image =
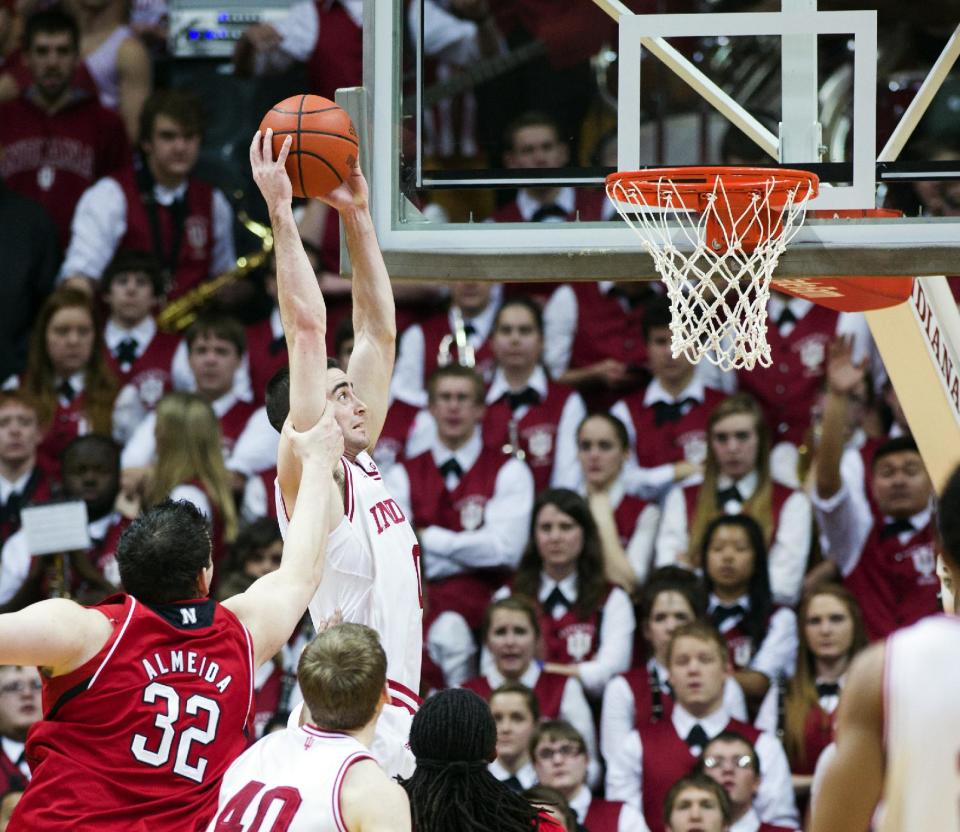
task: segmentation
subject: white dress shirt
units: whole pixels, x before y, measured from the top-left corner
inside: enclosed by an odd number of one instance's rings
[[[36,468],[32,467],[13,482],[0,476],[0,506],[5,505],[14,492],[21,496]]]
[[[405,330],[398,341],[396,362],[390,388],[391,396],[421,409],[428,404],[426,386],[428,379],[424,378],[425,354],[425,338],[422,326],[415,324]],[[478,315],[470,317],[464,316],[464,324],[471,323],[476,332],[466,338],[476,352],[490,336],[496,315],[502,299],[502,286],[496,285],[492,290],[489,303]],[[450,331],[454,332],[454,319],[452,309],[448,314]]]
[[[607,682],[615,675],[626,671],[630,665],[636,621],[632,603],[626,592],[619,587],[613,587],[603,607],[597,637],[598,643],[594,658],[577,663],[580,680],[587,692],[599,699]],[[578,575],[574,572],[558,582],[542,572],[538,599],[542,604],[557,586],[572,605],[578,598]],[[558,620],[568,611],[558,604],[553,610],[553,617]]]
[[[600,770],[596,734],[591,710],[579,680],[573,677],[568,677],[564,686],[559,709],[559,718],[570,723],[583,737],[588,757],[588,781],[592,786],[599,784]],[[521,676],[519,682],[533,690],[541,674],[541,669],[538,663],[532,662]],[[492,690],[496,690],[507,680],[493,667],[483,675]]]
[[[542,202],[532,195],[528,189],[522,188],[518,190],[515,202],[523,221],[530,222],[538,210],[546,204],[556,205],[570,215],[576,210],[576,190],[570,186],[557,189],[556,198],[547,203]],[[551,221],[564,221],[559,216]]]
[[[473,632],[461,614],[451,609],[439,614],[431,625],[427,633],[427,643],[428,655],[441,671],[446,687],[457,687],[476,674],[478,647],[474,639]]]
[[[71,225],[71,235],[59,279],[79,274],[99,281],[127,230],[127,205],[123,189],[115,179],[105,176],[87,189],[78,201]],[[212,203],[212,229],[213,241],[210,270],[211,277],[234,268],[237,262],[233,234],[233,211],[222,191],[214,188]],[[187,181],[176,188],[170,189],[158,184],[154,186],[154,195],[158,204],[168,206],[187,192]]]
[[[827,543],[824,554],[839,567],[842,575],[846,577],[851,574],[859,562],[864,546],[874,525],[874,516],[864,492],[851,488],[842,480],[840,490],[830,498],[822,499],[813,488],[812,499],[819,528]],[[908,518],[913,526],[914,531],[899,532],[898,539],[904,545],[915,533],[931,523],[932,509],[928,507],[922,511]],[[883,516],[884,523],[892,521],[893,517]]]
[[[742,817],[729,826],[729,832],[758,832],[761,825],[761,820],[755,809],[751,807]]]
[[[796,826],[799,820],[795,802],[789,765],[782,746],[775,736],[762,732],[755,744],[763,777],[754,803],[762,819],[771,824]],[[643,750],[639,732],[635,730],[615,744],[607,760],[606,795],[608,799],[626,801],[642,812],[642,786]],[[675,704],[670,719],[678,736],[685,739],[696,723],[700,725],[711,739],[725,729],[731,716],[722,706],[702,719],[697,719],[679,704]],[[693,748],[698,754],[702,749]]]
[[[501,567],[516,569],[528,536],[534,493],[533,477],[527,465],[515,459],[508,459],[497,473],[493,494],[483,507],[483,521],[480,527],[471,531],[457,531],[431,525],[420,532],[424,577],[429,580],[437,580],[475,569]],[[452,456],[456,459],[464,472],[469,471],[479,458],[482,448],[479,428],[469,440],[453,453],[438,440],[430,450],[438,467]],[[405,467],[397,464],[384,476],[387,489],[409,518],[417,523],[411,508],[411,484]],[[456,475],[451,473],[446,480],[447,490],[455,488],[458,481]]]
[[[157,325],[155,320],[152,316],[148,315],[133,327],[128,329],[115,322],[113,318],[108,319],[104,328],[104,341],[107,348],[114,355],[120,344],[126,340],[131,338],[136,341],[136,359],[142,355],[152,341],[157,331]],[[126,369],[130,365],[121,365]]]
[[[780,607],[771,614],[762,642],[753,645],[754,653],[749,662],[748,668],[764,674],[773,682],[781,675],[792,677],[795,669],[798,644],[797,619],[794,610],[788,607]],[[744,615],[728,616],[721,624],[719,630],[724,635],[739,624]],[[746,610],[750,610],[750,598],[745,594],[726,606],[737,604]],[[711,592],[708,604],[708,618],[720,603],[716,595]]]
[[[772,595],[776,602],[791,605],[797,603],[810,549],[812,530],[812,508],[810,500],[805,493],[796,490],[786,500],[781,509],[775,535],[768,552],[768,570]],[[672,565],[687,552],[690,545],[686,503],[681,485],[669,490],[665,502],[656,546],[656,566]],[[745,501],[753,495],[758,485],[757,472],[752,472],[734,483],[730,477],[717,477],[717,489],[724,489],[735,484]]]
[[[156,412],[150,412],[142,421],[124,447],[121,454],[121,469],[144,467],[154,463],[156,455]],[[237,398],[232,391],[214,401],[211,406],[218,420],[237,403]]]
[[[21,760],[25,748],[25,744],[5,736],[0,738],[0,753],[4,753],[12,763],[17,764],[17,767],[27,780],[31,779],[31,774],[29,766],[25,760]]]
[[[550,479],[550,487],[557,488],[562,487],[577,490],[581,479],[580,468],[577,456],[577,430],[580,424],[587,415],[586,405],[579,393],[573,391],[564,404],[557,426],[554,444],[554,461]],[[511,390],[502,369],[497,366],[486,395],[486,404],[490,405],[495,403]],[[541,402],[545,400],[548,392],[548,377],[543,367],[539,363],[519,390],[530,386],[540,397]],[[525,417],[530,410],[530,406],[525,404],[513,411],[513,418],[518,421]]]
[[[502,782],[513,776],[515,776],[524,790],[528,789],[537,784],[538,780],[535,768],[532,762],[528,762],[514,773],[509,772],[498,759],[496,759],[488,765],[488,771],[498,780]]]
[[[617,832],[649,832],[649,828],[642,814],[634,807],[625,803],[621,809],[618,821]],[[568,805],[575,813],[578,823],[583,825],[593,799],[591,792],[584,784],[568,801]]]
[[[611,679],[605,687],[600,722],[600,750],[606,760],[618,742],[636,728],[636,703],[632,688],[622,675],[617,675]],[[727,676],[724,687],[723,707],[733,718],[746,722],[749,718],[744,694],[742,688],[732,676]],[[667,669],[652,658],[647,663],[647,670],[655,669],[662,684],[667,683],[669,675]],[[665,691],[665,695],[669,695],[669,691]]]

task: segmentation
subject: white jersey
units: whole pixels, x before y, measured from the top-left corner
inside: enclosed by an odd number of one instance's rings
[[[886,643],[884,678],[884,726],[887,768],[883,792],[884,802],[879,832],[912,832],[916,830],[957,830],[960,826],[960,778],[956,772],[960,744],[960,619],[936,615],[890,635]]]
[[[418,541],[402,510],[386,491],[379,471],[369,454],[363,452],[352,461],[343,456],[341,463],[344,479],[344,520],[330,536],[324,578],[308,609],[314,622],[330,616],[339,606],[347,622],[367,624],[378,632],[388,661],[388,681],[393,704],[407,707],[412,713],[417,709],[422,653],[422,605]],[[277,511],[281,532],[285,535],[288,522],[278,483],[276,487]]]
[[[208,827],[208,832],[220,829],[259,830],[282,829],[291,832],[341,832],[346,829],[341,813],[340,796],[344,779],[350,766],[361,760],[373,759],[365,746],[352,737],[342,733],[322,731],[310,725],[271,733],[248,749],[230,765],[221,782],[217,815]]]

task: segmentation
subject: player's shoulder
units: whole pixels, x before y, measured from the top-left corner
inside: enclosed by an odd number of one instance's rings
[[[409,801],[405,790],[396,782],[388,777],[376,761],[371,757],[364,757],[350,765],[344,778],[340,794],[340,806],[348,827],[352,828],[351,820],[355,821],[370,818],[393,818],[398,821],[394,827],[398,830],[409,829]],[[406,826],[401,822],[406,817]]]

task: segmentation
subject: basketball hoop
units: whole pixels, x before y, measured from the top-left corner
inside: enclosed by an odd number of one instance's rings
[[[805,171],[773,168],[725,167],[693,167],[689,168],[659,168],[611,174],[606,180],[607,196],[626,223],[637,233],[667,288],[671,306],[672,352],[675,358],[683,354],[694,364],[704,357],[725,371],[771,365],[770,347],[766,339],[767,304],[773,272],[784,249],[803,223],[807,202],[818,194],[818,176]],[[686,240],[689,250],[681,252],[676,243]]]

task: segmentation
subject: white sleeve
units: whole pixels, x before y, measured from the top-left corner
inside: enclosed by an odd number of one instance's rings
[[[427,637],[427,644],[429,656],[440,669],[447,687],[457,687],[477,673],[476,660],[478,649],[469,625],[460,614],[453,611],[445,611],[438,616],[429,629]]]
[[[431,0],[424,0],[423,7],[424,24],[423,29],[424,36],[423,51],[426,56],[464,66],[477,60],[481,57],[477,34],[478,28],[477,23],[457,17]],[[409,29],[415,41],[418,37],[420,30],[420,3],[415,0],[409,5],[408,16]]]
[[[9,537],[0,551],[0,604],[4,604],[10,601],[16,594],[28,576],[29,572],[31,557],[28,550],[25,532],[21,529]]]
[[[288,13],[285,17],[276,23],[272,24],[281,36],[280,49],[293,59],[299,61],[306,61],[312,53],[316,45],[319,34],[319,27],[320,23],[317,11],[317,5],[311,0],[304,2],[297,2],[290,6]]]
[[[557,288],[545,304],[543,312],[544,340],[544,362],[553,378],[559,378],[569,367],[578,318],[577,299],[572,287],[564,285]]]
[[[446,575],[435,572],[427,577],[435,579],[460,572],[465,568],[474,569],[505,566],[516,570],[529,533],[529,525],[534,497],[533,477],[528,467],[517,459],[509,459],[497,474],[493,497],[484,505],[482,526],[474,531],[454,531],[436,526],[427,527],[421,535],[425,569],[443,569],[443,559],[453,560],[458,568]]]
[[[686,503],[682,488],[678,486],[669,491],[664,503],[659,532],[656,541],[656,549],[655,566],[658,567],[675,564],[679,558],[685,556],[689,547],[689,537],[687,525],[687,516]]]
[[[121,469],[145,467],[154,463],[156,452],[155,430],[156,426],[156,412],[150,412],[142,420],[124,447],[121,454]]]
[[[192,392],[196,390],[196,382],[192,371],[189,364],[188,349],[185,338],[178,345],[175,351],[171,368],[172,383],[174,390],[179,391]]]
[[[416,415],[405,444],[404,453],[407,459],[412,459],[430,449],[433,445],[437,436],[436,420],[428,410],[422,409]]]
[[[398,340],[397,357],[391,384],[391,396],[416,407],[427,407],[427,396],[424,384],[425,339],[422,328],[416,324],[409,327]]]
[[[750,669],[760,672],[769,678],[775,687],[778,675],[792,676],[795,670],[798,645],[797,620],[793,610],[783,606],[771,616],[766,634],[758,649],[749,664]]]
[[[566,488],[577,490],[582,482],[582,474],[577,452],[577,429],[587,414],[586,406],[581,396],[577,393],[572,393],[564,405],[557,427],[556,440],[556,449],[550,483],[553,488]]]
[[[632,453],[628,458],[621,474],[621,480],[627,493],[648,500],[663,500],[664,494],[675,484],[674,465],[670,463],[652,467],[640,467]]]
[[[650,504],[645,507],[640,516],[626,548],[626,556],[640,584],[645,582],[654,558],[654,548],[660,522],[661,512],[659,507],[655,504]]]
[[[638,810],[642,811],[642,782],[643,750],[638,731],[634,729],[614,746],[608,755],[605,785],[605,795],[607,800],[618,800],[626,803]]]
[[[770,686],[758,710],[756,718],[753,723],[755,727],[762,731],[775,735],[778,727],[779,719],[780,695],[780,686],[775,679]]]
[[[269,422],[265,407],[261,407],[252,414],[238,438],[226,463],[227,469],[250,477],[254,474],[276,467],[280,436]]]
[[[210,278],[236,268],[236,254],[234,236],[234,215],[232,207],[223,193],[218,189],[214,189],[212,201],[212,224],[213,242],[211,255]]]
[[[569,677],[565,683],[561,699],[559,716],[571,724],[583,736],[589,760],[587,776],[588,784],[593,788],[599,785],[601,769],[598,752],[595,728],[592,713],[580,682],[575,678]]]
[[[799,817],[795,801],[789,764],[784,750],[780,742],[774,735],[762,733],[755,744],[761,767],[762,779],[754,804],[762,822],[784,826],[793,829],[799,827]]]
[[[394,499],[413,526],[415,520],[412,512],[411,503],[410,482],[408,472],[402,464],[393,465],[383,476],[385,488],[392,499]]]
[[[621,587],[613,587],[603,608],[598,636],[599,642],[598,649],[593,659],[578,663],[580,680],[585,690],[599,699],[606,683],[617,674],[624,672],[630,667],[636,622],[632,603],[626,592]]]
[[[269,506],[268,500],[273,498],[273,494],[269,494],[262,478],[258,476],[251,476],[246,481],[244,488],[241,509],[241,515],[245,523],[251,523],[267,515]]]
[[[640,811],[629,804],[625,804],[621,809],[619,817],[617,832],[650,832],[649,827],[646,822]]]
[[[629,684],[623,676],[617,675],[608,682],[604,690],[600,721],[600,752],[607,761],[619,742],[635,728],[636,703],[633,692]]]
[[[825,556],[836,563],[844,577],[848,576],[855,568],[859,560],[863,546],[872,528],[873,516],[865,495],[858,494],[842,483],[839,491],[828,499],[821,499],[814,490],[811,496],[818,525],[827,543]]]
[[[805,493],[796,490],[785,502],[781,510],[776,535],[771,545],[768,557],[770,586],[773,597],[778,603],[795,604],[799,599],[803,578],[809,557],[813,527],[812,509],[810,501]]]
[[[118,181],[106,176],[95,183],[82,194],[76,206],[71,224],[71,236],[60,272],[59,279],[79,274],[98,281],[113,256],[126,230],[126,200]]]
[[[208,522],[212,522],[213,518],[213,510],[209,499],[203,490],[194,485],[188,484],[181,484],[174,487],[169,494],[169,499],[175,501],[185,501],[194,505],[204,516]]]

